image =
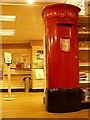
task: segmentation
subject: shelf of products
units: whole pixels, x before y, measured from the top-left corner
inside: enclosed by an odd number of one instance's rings
[[[90,83],[90,77],[89,79],[90,73],[84,72],[79,72],[79,77],[80,83]]]
[[[44,89],[45,87],[45,82],[44,71],[43,67],[44,69],[44,57],[43,46],[33,46],[32,44],[32,69],[31,73],[32,79],[32,89]]]
[[[78,34],[80,34],[85,35],[83,34],[89,35],[90,33],[90,31],[79,31]]]
[[[31,69],[29,68],[20,68],[12,67],[11,65],[10,70],[10,74],[13,75],[27,75],[31,74]],[[7,65],[4,65],[3,68],[3,76],[7,76]]]
[[[86,41],[89,41],[90,35],[90,25],[89,27],[90,16],[80,16],[78,22],[78,30],[79,40],[80,38],[82,42],[84,39],[84,42],[86,38]]]
[[[90,47],[79,47],[79,50],[86,50],[86,51],[90,50]]]
[[[79,63],[79,66],[81,67],[90,66],[90,62],[83,62]]]
[[[90,79],[89,81],[80,81],[80,84],[84,83],[88,83],[86,84],[90,83]]]
[[[89,24],[90,18],[89,16],[83,16],[79,17],[79,19],[78,28],[79,26],[78,30],[79,40],[79,72],[80,70],[79,74],[80,84],[82,90],[82,94],[83,98],[82,99],[82,103],[86,103],[85,104],[90,102],[90,77],[89,79],[90,73],[90,59],[88,55],[89,55],[90,49],[90,28]],[[85,72],[86,71],[88,72]]]
[[[82,90],[82,103],[89,102],[90,102],[90,87],[84,87],[86,88],[81,88]]]
[[[79,49],[82,48],[81,50],[90,50],[90,41],[86,40],[88,39],[83,40],[83,39],[79,41]]]
[[[79,19],[78,25],[78,29],[79,43],[79,73],[80,85],[82,86],[83,84],[82,90],[84,90],[84,87],[88,86],[89,83],[90,85],[90,77],[89,79],[90,73],[90,59],[88,55],[89,55],[90,49],[90,38],[89,40],[90,36],[90,28],[89,23],[90,17],[88,16],[80,16]],[[90,98],[90,95],[89,96]]]
[[[4,59],[4,52],[8,52],[11,53],[12,57],[12,64],[10,64],[10,71],[11,77],[10,75],[11,81],[11,88],[14,89],[22,89],[20,88],[24,89],[24,85],[23,78],[26,76],[31,76],[31,50],[28,46],[28,48],[24,47],[23,48],[21,43],[20,45],[15,46],[9,45],[10,46],[5,46],[5,48],[2,48],[2,62],[1,64],[3,73],[2,71],[2,82],[1,80],[2,84],[0,85],[0,89],[7,89],[8,87],[8,79],[7,68],[7,64],[5,64]]]

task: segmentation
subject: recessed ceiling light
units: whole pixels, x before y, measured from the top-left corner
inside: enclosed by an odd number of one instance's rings
[[[35,1],[33,0],[28,0],[28,3],[31,4]]]

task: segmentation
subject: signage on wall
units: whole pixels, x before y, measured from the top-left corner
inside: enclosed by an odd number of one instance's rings
[[[44,79],[44,73],[43,69],[35,69],[35,73],[36,79]]]
[[[11,55],[12,54],[8,52],[4,52],[4,59],[6,64],[11,64],[12,62]]]

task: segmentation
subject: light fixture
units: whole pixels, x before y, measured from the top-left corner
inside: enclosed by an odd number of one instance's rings
[[[28,0],[28,3],[31,4],[35,1],[33,0]]]
[[[0,29],[0,36],[15,36],[15,30],[13,29]]]
[[[6,21],[15,21],[16,20],[16,16],[8,15],[0,15],[0,20],[1,22]]]

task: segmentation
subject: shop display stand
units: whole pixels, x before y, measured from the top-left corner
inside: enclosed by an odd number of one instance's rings
[[[15,100],[15,96],[13,95],[11,95],[11,81],[10,68],[10,64],[7,64],[7,66],[8,72],[7,70],[8,74],[8,95],[5,95],[5,96],[4,100],[11,101],[11,100]]]

